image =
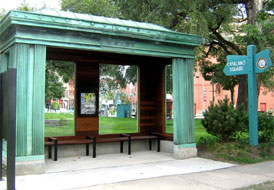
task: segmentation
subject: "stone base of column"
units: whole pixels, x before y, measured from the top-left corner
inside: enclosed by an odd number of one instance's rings
[[[174,157],[177,159],[184,159],[188,158],[197,157],[197,150],[195,142],[194,144],[188,144],[174,145]]]
[[[43,161],[25,161],[23,162],[16,162],[16,175],[21,175],[36,174],[40,174],[45,173],[45,162]]]
[[[40,156],[30,156],[16,157],[16,175],[23,175],[36,174],[40,174],[45,173],[45,163],[44,156],[42,155]],[[7,162],[6,157],[3,157],[3,163],[5,166]],[[42,158],[44,159],[40,159],[40,157]]]

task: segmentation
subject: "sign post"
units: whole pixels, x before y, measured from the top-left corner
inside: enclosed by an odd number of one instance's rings
[[[258,146],[258,118],[257,105],[257,83],[256,74],[261,73],[265,71],[272,65],[270,57],[270,50],[266,49],[256,54],[256,46],[250,44],[247,48],[247,56],[237,55],[231,55],[227,56],[227,63],[223,71],[228,76],[248,74],[248,97],[249,119],[249,144],[253,146]]]

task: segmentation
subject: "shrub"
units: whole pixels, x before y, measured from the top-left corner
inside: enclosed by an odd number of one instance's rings
[[[56,110],[57,109],[59,108],[59,103],[58,102],[54,102],[51,104],[51,108]]]
[[[238,137],[237,136],[238,133],[243,131],[248,125],[248,116],[246,111],[245,111],[243,106],[239,106],[236,110],[233,105],[234,104],[229,103],[228,99],[223,99],[225,100],[221,100],[215,105],[211,104],[208,109],[204,114],[204,118],[201,123],[206,129],[208,133],[217,137],[222,140],[234,140]]]
[[[270,142],[264,143],[260,143],[259,145],[260,155],[262,157],[270,156],[274,156],[274,141]]]
[[[274,141],[274,116],[269,112],[265,112],[263,113],[259,113],[258,116],[258,124],[259,142],[269,142]]]
[[[205,136],[207,137],[202,137],[198,140],[197,145],[199,147],[200,147],[204,146],[210,150],[214,150],[217,146],[218,142],[218,139],[216,137],[212,136]]]

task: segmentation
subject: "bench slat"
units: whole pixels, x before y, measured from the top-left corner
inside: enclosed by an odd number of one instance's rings
[[[155,136],[133,136],[132,135],[131,140],[141,140],[152,139],[156,139],[159,137]]]
[[[128,141],[128,137],[119,137],[115,138],[97,138],[96,141],[98,143],[111,142],[115,142]]]
[[[85,140],[63,140],[65,141],[61,140],[57,141],[58,143],[58,145],[66,145],[81,144],[88,144],[93,143],[93,140],[89,139]]]

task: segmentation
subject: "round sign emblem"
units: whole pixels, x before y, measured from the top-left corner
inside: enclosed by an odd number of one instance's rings
[[[257,65],[258,69],[263,69],[267,66],[267,62],[265,58],[259,58],[257,62]]]

